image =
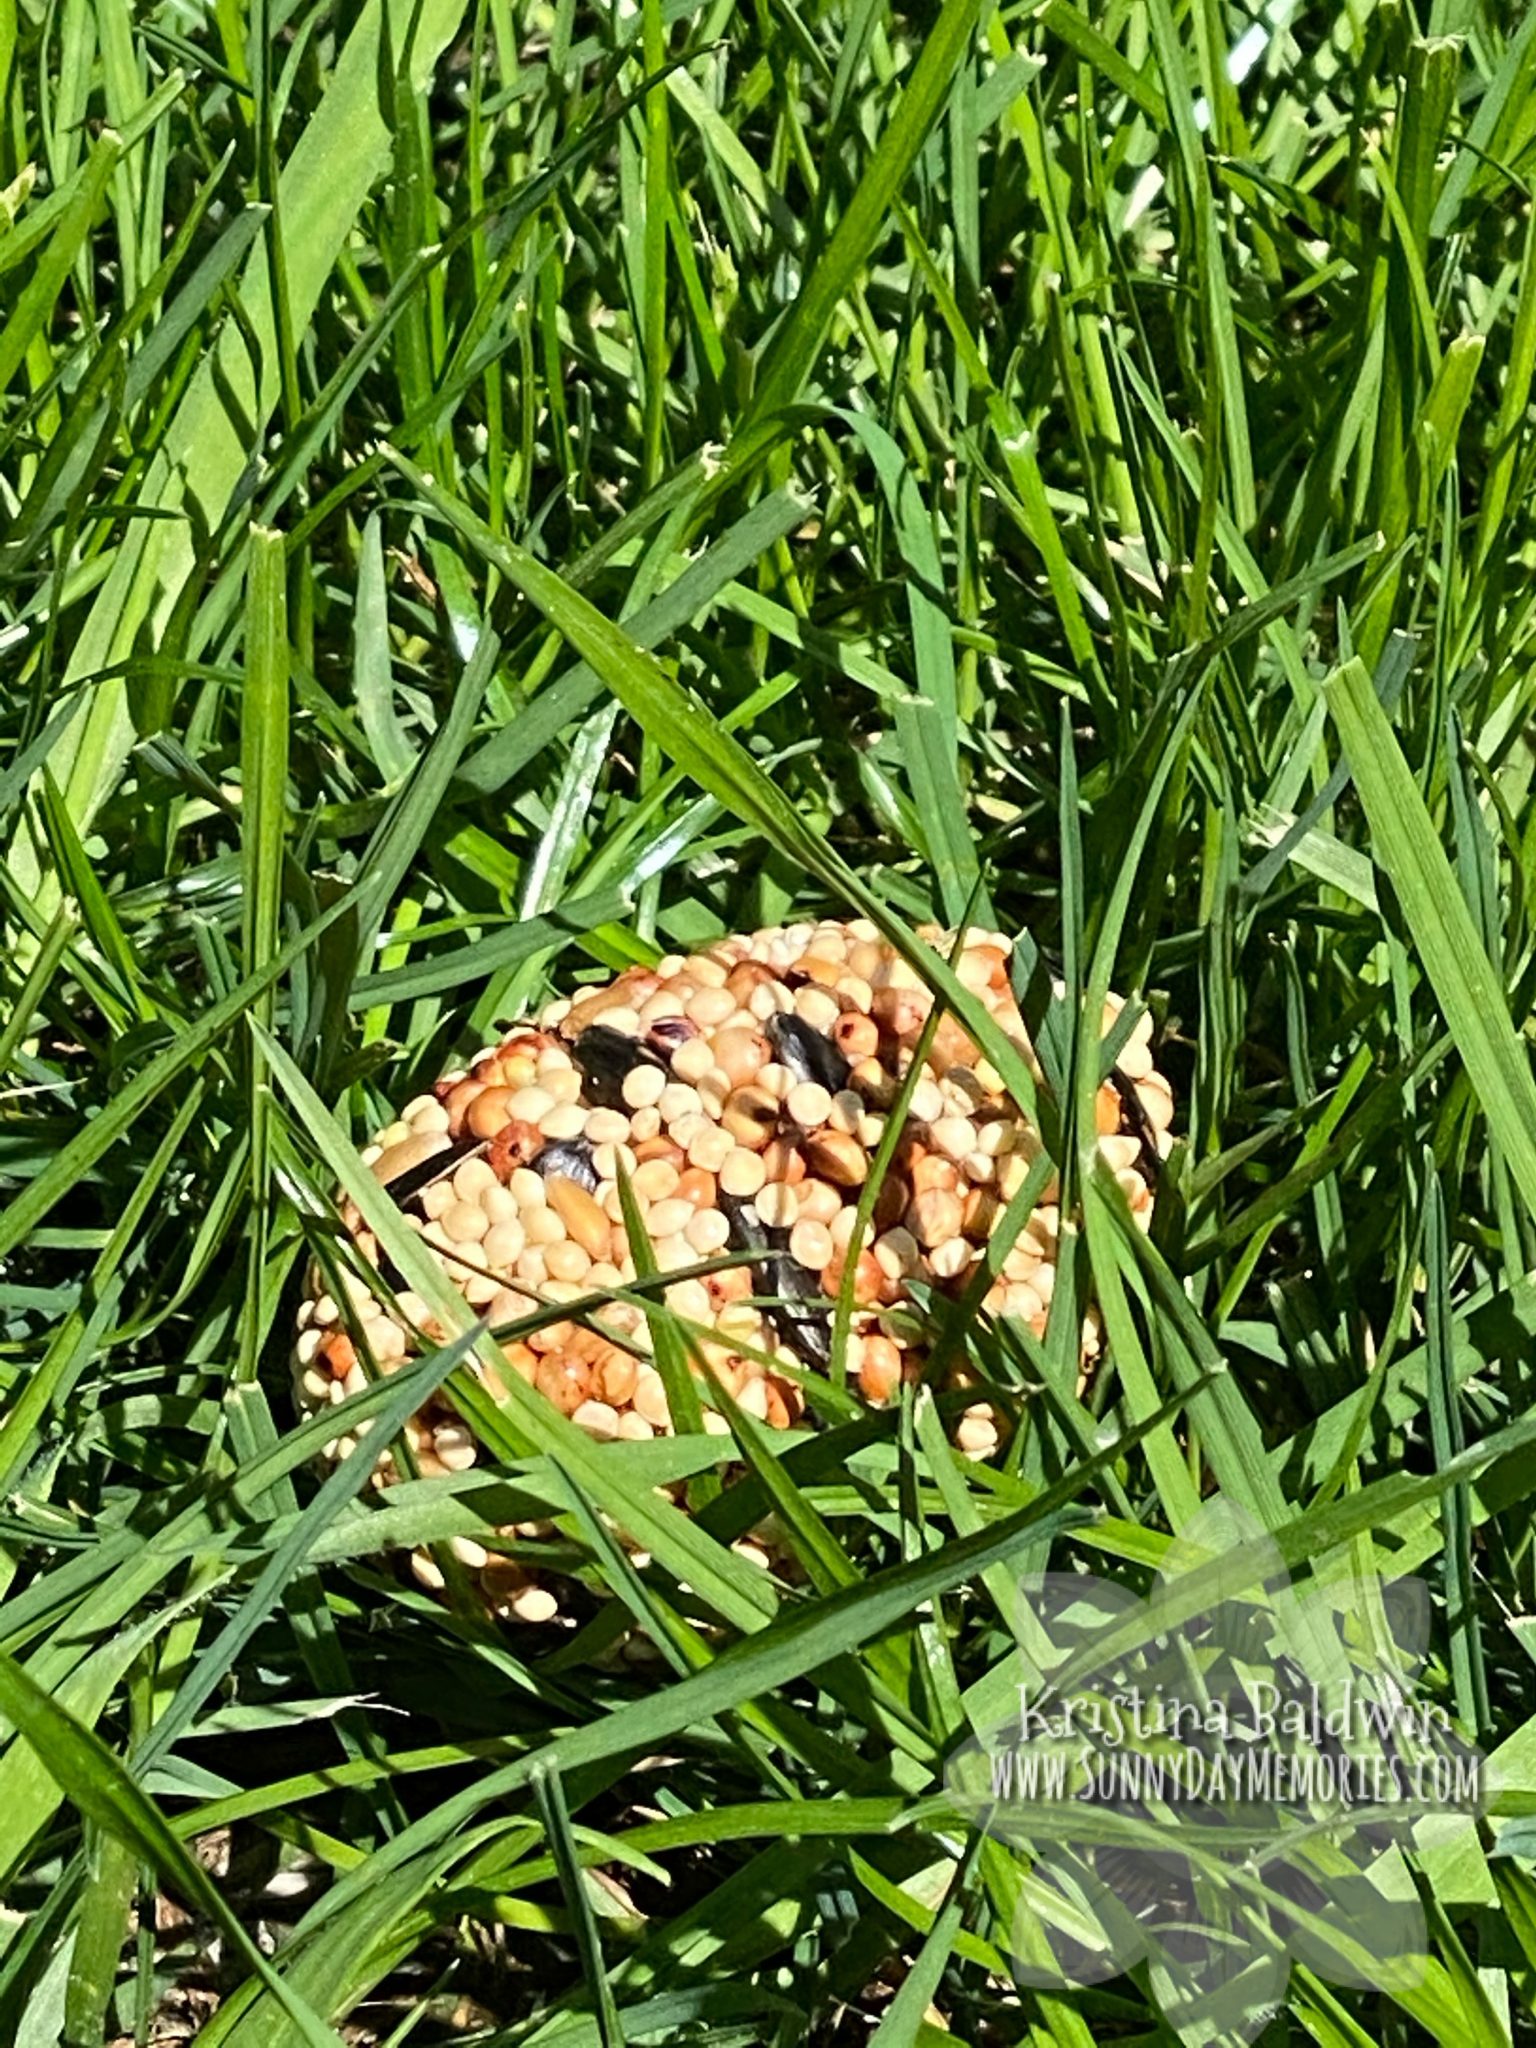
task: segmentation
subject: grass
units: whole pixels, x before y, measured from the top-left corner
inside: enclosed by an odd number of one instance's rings
[[[0,986],[0,1714],[0,2038],[20,2044],[377,2042],[1050,2043],[1211,2039],[1140,1966],[1087,1989],[1016,1988],[1006,1964],[1028,1863],[937,1801],[944,1763],[1010,1682],[1022,1574],[1101,1570],[1137,1593],[1218,1486],[1305,1586],[1339,1571],[1424,1576],[1434,1597],[1422,1690],[1501,1766],[1494,1807],[1451,1853],[1422,1840],[1403,1864],[1424,1906],[1424,1970],[1390,1992],[1291,1973],[1264,2041],[1497,2043],[1536,2039],[1536,1539],[1536,1094],[1526,1025],[1536,991],[1535,14],[1471,0],[1223,8],[1210,0],[575,5],[4,3],[0,247]],[[287,1337],[305,1263],[338,1256],[333,1193],[388,1110],[550,991],[720,934],[825,911],[871,916],[902,946],[921,921],[991,918],[1018,934],[1044,1074],[1036,1109],[1084,1226],[1048,1333],[952,1328],[1016,1422],[999,1470],[957,1461],[925,1401],[871,1418],[832,1388],[819,1433],[576,1447],[530,1403],[462,1395],[491,1464],[372,1496],[349,1465],[323,1484],[287,1391]],[[1150,1005],[1180,1117],[1148,1244],[1092,1171],[1093,1017],[1107,987]],[[548,1511],[594,1599],[577,1634],[501,1631],[400,1576],[398,1550]],[[384,1431],[462,1356],[454,1347],[356,1398]],[[768,1578],[729,1547],[771,1501],[802,1569]],[[1108,1349],[1086,1398],[1074,1391],[1076,1311],[1095,1297]],[[627,1617],[652,1636],[652,1664],[603,1660]],[[599,1510],[643,1534],[656,1563],[635,1573]],[[650,1489],[698,1479],[689,1521]]]

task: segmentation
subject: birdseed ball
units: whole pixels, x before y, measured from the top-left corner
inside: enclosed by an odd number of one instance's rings
[[[915,1285],[957,1294],[969,1284],[1042,1142],[958,1020],[942,1016],[916,1079],[909,1074],[933,1001],[919,974],[864,920],[774,927],[626,971],[612,984],[553,1001],[388,1122],[364,1156],[452,1285],[498,1328],[536,1309],[636,1280],[619,1183],[625,1174],[659,1271],[698,1268],[665,1288],[666,1303],[690,1323],[711,1367],[749,1414],[778,1429],[805,1419],[804,1393],[776,1358],[803,1373],[829,1369],[835,1301],[851,1260],[850,1384],[879,1407],[922,1373],[921,1318],[904,1308]],[[476,1365],[494,1396],[516,1375],[598,1441],[644,1441],[675,1426],[640,1309],[611,1301],[586,1323],[564,1319],[503,1348],[504,1374]],[[306,1414],[328,1408],[445,1335],[415,1294],[389,1291],[389,1269],[353,1210],[347,1215],[360,1255],[383,1273],[377,1295],[350,1279],[339,1302],[313,1271],[292,1356],[296,1401]],[[1151,1017],[1140,1013],[1095,1101],[1096,1142],[1141,1228],[1150,1226],[1158,1162],[1171,1150],[1174,1092],[1155,1064]],[[1056,1184],[1048,1179],[1031,1218],[996,1263],[982,1309],[1045,1334],[1062,1235]],[[565,1611],[559,1580],[466,1538],[455,1550],[495,1613],[522,1623],[553,1621]],[[1009,979],[1010,940],[983,930],[967,934],[954,971],[1039,1075]],[[404,1431],[416,1472],[425,1477],[471,1470],[480,1448],[448,1402],[434,1399]],[[900,1086],[912,1078],[910,1103],[869,1223],[855,1245],[856,1211]],[[986,1458],[1003,1443],[1006,1418],[979,1396],[958,1417],[954,1440],[965,1455]],[[411,1560],[419,1583],[441,1591],[442,1568],[424,1551]],[[389,1448],[372,1475],[381,1487],[408,1475]],[[1085,1370],[1099,1346],[1091,1310],[1081,1335]],[[1108,998],[1101,1034],[1117,1033],[1123,1000]],[[547,1529],[523,1524],[501,1535],[524,1546]],[[952,940],[932,929],[920,935],[948,958]],[[725,1429],[704,1387],[706,1427]]]

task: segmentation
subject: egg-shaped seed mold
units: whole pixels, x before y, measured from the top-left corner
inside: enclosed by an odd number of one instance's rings
[[[1042,1149],[1040,1136],[960,1023],[946,1012],[927,1033],[933,998],[916,969],[865,921],[822,921],[733,936],[556,1001],[410,1103],[371,1142],[363,1157],[455,1289],[497,1330],[573,1298],[632,1288],[639,1278],[624,1210],[625,1178],[659,1275],[712,1265],[664,1285],[662,1299],[699,1334],[698,1354],[745,1412],[776,1430],[807,1420],[803,1375],[830,1369],[836,1300],[853,1263],[845,1371],[863,1401],[882,1407],[923,1370],[925,1322],[914,1296],[962,1294]],[[643,1310],[633,1294],[502,1345],[504,1363],[594,1439],[653,1439],[674,1426]],[[307,1414],[337,1403],[445,1335],[426,1306],[385,1265],[377,1291],[349,1276],[345,1310],[313,1269],[299,1313],[294,1365],[297,1402]],[[1151,1221],[1158,1161],[1170,1147],[1173,1092],[1153,1061],[1151,1017],[1144,1011],[1120,1044],[1096,1102],[1097,1144],[1143,1228]],[[1055,1180],[1046,1178],[1027,1222],[990,1273],[981,1307],[1045,1334],[1062,1235]],[[923,933],[1031,1065],[1034,1057],[1009,979],[1010,940],[978,929],[958,947],[942,932]],[[518,1525],[519,1561],[461,1537],[455,1547],[496,1613],[528,1622],[562,1611],[554,1581],[527,1563],[529,1525]],[[421,1408],[404,1430],[418,1476],[469,1470],[479,1455],[473,1434],[444,1396]],[[1000,1445],[1000,1420],[988,1400],[959,1412],[954,1441],[969,1457],[986,1458]],[[857,1210],[889,1113],[905,1087],[906,1111],[860,1242]],[[361,1257],[379,1265],[378,1250],[349,1207],[343,1212]],[[439,1569],[424,1550],[412,1559],[423,1584],[440,1586]],[[372,1473],[377,1486],[404,1476],[387,1449]],[[1091,1311],[1081,1336],[1085,1369],[1099,1341]],[[1111,996],[1100,1024],[1107,1038],[1123,1010]],[[706,1407],[705,1426],[726,1430],[722,1416]]]

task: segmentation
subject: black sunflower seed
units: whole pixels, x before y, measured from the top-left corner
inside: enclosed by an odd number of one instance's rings
[[[752,1200],[731,1195],[722,1189],[717,1195],[718,1205],[730,1225],[730,1248],[740,1251],[762,1252],[771,1249],[774,1235],[783,1237],[784,1233],[775,1233],[762,1223]]]
[[[558,1175],[572,1180],[589,1193],[595,1192],[599,1178],[593,1160],[593,1147],[585,1138],[567,1141],[551,1141],[542,1146],[529,1163],[544,1180]]]
[[[721,1193],[718,1201],[731,1227],[732,1248],[760,1254],[751,1268],[755,1293],[764,1297],[763,1312],[779,1338],[808,1366],[825,1368],[831,1364],[831,1320],[827,1310],[800,1305],[820,1298],[818,1279],[787,1254],[789,1232],[764,1226],[752,1202]]]
[[[770,1298],[764,1310],[777,1335],[808,1365],[825,1369],[831,1364],[832,1327],[830,1313],[824,1308],[798,1305],[810,1299],[821,1300],[819,1279],[786,1253],[776,1253],[761,1263],[761,1291]]]
[[[1135,1086],[1116,1066],[1110,1069],[1111,1082],[1120,1098],[1122,1131],[1138,1139],[1141,1149],[1139,1164],[1144,1177],[1155,1190],[1160,1175],[1162,1162],[1157,1149],[1157,1134],[1148,1117]]]
[[[776,1013],[767,1020],[766,1032],[781,1063],[800,1081],[816,1082],[835,1095],[847,1087],[851,1071],[850,1064],[831,1040],[793,1013]]]
[[[594,1024],[583,1031],[571,1048],[572,1056],[583,1075],[586,1095],[592,1106],[619,1109],[626,1107],[622,1093],[623,1080],[638,1065],[664,1066],[664,1061],[644,1043],[604,1025]]]
[[[425,1215],[421,1198],[427,1188],[453,1172],[464,1159],[485,1152],[488,1142],[467,1132],[444,1148],[387,1183],[386,1191],[400,1212],[422,1219]],[[379,1251],[379,1269],[384,1280],[396,1292],[404,1291],[409,1284],[381,1245]]]
[[[424,1189],[453,1171],[464,1159],[484,1151],[487,1141],[466,1133],[442,1150],[402,1173],[387,1183],[387,1191],[398,1208],[405,1209],[417,1201]]]

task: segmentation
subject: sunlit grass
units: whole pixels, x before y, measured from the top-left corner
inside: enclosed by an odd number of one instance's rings
[[[1536,1908],[1521,1812],[1536,1784],[1530,1511],[1536,1112],[1525,1024],[1536,988],[1533,710],[1536,16],[1477,3],[1250,11],[1207,4],[630,6],[370,0],[346,10],[61,3],[1,16],[0,639],[4,1117],[0,1124],[0,1711],[20,1730],[0,1754],[0,2037],[89,2048],[177,2019],[234,2048],[325,2038],[577,2042],[1062,2042],[1154,2038],[1157,1990],[1144,1967],[1095,1990],[1017,1992],[1005,1968],[1024,1865],[925,1803],[1007,1668],[1011,1583],[1027,1571],[1115,1570],[1138,1592],[1200,1496],[1218,1487],[1275,1537],[1287,1562],[1422,1573],[1436,1596],[1425,1688],[1503,1768],[1502,1808],[1455,1855],[1416,1858],[1431,1952],[1417,1990],[1336,1993],[1300,1970],[1264,2040],[1506,2042],[1532,2029]],[[376,1494],[321,1480],[287,1388],[293,1306],[366,1135],[505,1019],[575,982],[731,931],[828,911],[910,931],[985,916],[1019,935],[1047,1129],[1084,1224],[1046,1338],[981,1326],[963,1340],[1017,1423],[996,1471],[953,1457],[925,1407],[834,1417],[781,1454],[780,1517],[809,1573],[769,1579],[730,1550],[770,1491],[717,1437],[591,1448],[574,1468],[481,1396],[477,1469]],[[1180,1113],[1148,1243],[1082,1164],[1098,1046],[1070,1025],[1112,986],[1150,1005]],[[497,1630],[467,1601],[427,1599],[396,1553],[549,1512],[584,1587],[580,1633]],[[638,1580],[596,1514],[712,1470],[723,1486]],[[1075,1334],[1090,1297],[1104,1308],[1106,1355],[1080,1394]],[[636,1611],[663,1649],[647,1664],[615,1652]],[[358,1397],[392,1428],[400,1381]]]

